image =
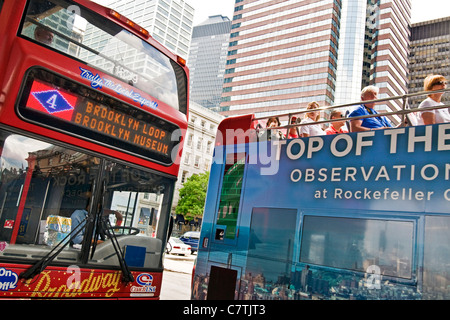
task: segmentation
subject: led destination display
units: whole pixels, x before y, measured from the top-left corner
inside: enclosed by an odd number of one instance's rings
[[[91,140],[117,148],[167,164],[172,164],[171,156],[173,149],[179,142],[171,139],[172,134],[178,127],[147,112],[102,94],[93,89],[72,83],[53,74],[51,79],[57,79],[58,86],[42,80],[38,79],[39,75],[48,74],[47,71],[40,70],[28,78],[19,107],[20,114],[30,120]]]

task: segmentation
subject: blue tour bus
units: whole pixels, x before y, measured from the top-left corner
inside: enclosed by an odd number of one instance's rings
[[[258,125],[262,120],[249,115],[224,119],[219,127],[204,213],[197,260],[193,276],[192,299],[291,299],[450,299],[450,123],[411,126],[415,109],[404,108],[395,115],[391,112],[385,114],[400,119],[401,125],[391,129],[349,133],[283,140],[263,141]],[[408,99],[412,94],[391,99]],[[327,112],[336,107],[320,108]],[[290,125],[278,129],[290,130]],[[282,116],[291,118],[291,114]]]

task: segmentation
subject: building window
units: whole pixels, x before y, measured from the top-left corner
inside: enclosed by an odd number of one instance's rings
[[[200,156],[196,156],[195,159],[194,167],[199,168],[200,160]]]
[[[184,163],[187,165],[189,165],[190,159],[190,153],[186,153],[185,156]]]
[[[209,153],[211,153],[212,143],[212,141],[208,141],[207,144],[207,148],[206,152]]]
[[[202,150],[203,138],[199,138],[197,142],[197,148],[198,150]]]
[[[186,181],[188,173],[188,171],[183,171],[182,173],[181,182],[182,184]]]
[[[210,162],[209,161],[205,161],[204,165],[204,169],[205,171],[209,171],[210,169]]]

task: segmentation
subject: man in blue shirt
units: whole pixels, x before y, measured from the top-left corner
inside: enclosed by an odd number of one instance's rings
[[[76,237],[75,237],[71,240],[73,244],[81,244],[82,241],[84,236],[85,231],[86,219],[88,212],[85,210],[78,209],[73,212],[71,216],[72,222],[72,230],[74,235],[78,230],[83,229],[77,235]]]
[[[384,116],[375,117],[367,118],[356,120],[350,120],[350,126],[351,132],[366,131],[377,129],[382,129],[391,128],[392,126],[389,120]],[[374,114],[379,114],[373,109],[376,103],[372,102],[362,104],[350,113],[347,117],[355,117]],[[379,88],[372,86],[368,86],[362,89],[361,96],[361,101],[365,101],[376,100],[378,99]]]
[[[73,212],[71,216],[72,224],[71,229],[74,235],[79,231],[80,231],[75,237],[71,239],[72,245],[78,245],[82,243],[85,232],[87,220],[88,212],[87,210],[78,209]],[[109,219],[109,214],[114,214],[116,217],[116,226],[121,226],[123,220],[123,216],[120,212],[108,209],[102,209],[102,215],[105,219]],[[105,231],[101,229],[99,236],[102,240],[105,240]]]

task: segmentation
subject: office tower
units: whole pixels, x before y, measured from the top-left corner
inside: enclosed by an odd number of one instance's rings
[[[367,2],[359,0],[347,0],[342,2],[341,18],[339,40],[336,91],[334,100],[334,104],[344,104],[358,101],[360,97],[361,87],[368,84],[370,75],[370,57],[371,55],[369,50],[372,37],[366,23],[367,19]]]
[[[408,78],[408,55],[410,16],[411,5],[408,0],[396,0],[392,1],[378,0],[359,1],[355,0],[343,1],[341,17],[338,59],[336,94],[334,104],[342,104],[359,101],[361,89],[368,85],[375,85],[380,88],[379,99],[406,94]],[[401,101],[390,101],[383,104],[376,105],[376,109],[383,111],[398,110],[402,106]],[[397,122],[400,118],[392,117],[392,121]]]
[[[356,102],[360,99],[359,95],[362,87],[372,83],[380,88],[380,98],[403,94],[407,92],[407,70],[410,16],[410,0],[369,0],[365,1],[349,0],[344,1],[334,0],[309,1],[293,0],[276,1],[271,0],[242,1],[236,0],[221,107],[221,112],[225,115],[248,113],[255,113],[261,116],[304,109],[308,102],[316,101],[322,106]],[[387,103],[378,109],[399,108],[395,103]]]
[[[450,76],[450,17],[438,19],[412,24],[411,29],[410,59],[409,72],[409,93],[415,93],[424,91],[424,80],[427,75],[432,74],[439,74],[445,76],[448,80]],[[409,102],[411,107],[417,107],[427,96],[419,96],[415,98],[411,98]],[[446,104],[450,104],[450,98],[449,94],[443,94],[441,101]]]
[[[337,48],[339,33],[340,1],[329,0],[319,1],[302,1],[298,0],[272,1],[268,0],[246,1],[237,0],[235,6],[235,14],[233,19],[221,106],[221,113],[225,115],[252,113],[267,115],[302,109],[311,101],[317,101],[321,105],[329,105],[333,102],[336,77],[337,55]]]
[[[149,31],[152,37],[168,48],[169,50],[187,60],[191,40],[194,10],[190,5],[183,0],[136,0],[132,1],[126,0],[94,0],[98,3],[115,10],[133,21]]]
[[[411,9],[411,2],[410,0],[368,0],[368,16],[367,23],[369,32],[372,36],[371,43],[371,50],[370,83],[380,88],[379,99],[402,95],[408,93],[408,70]],[[402,109],[402,101],[388,101],[385,105],[387,111]],[[400,117],[391,117],[391,119],[396,125],[400,121]],[[378,109],[383,110],[385,106],[379,105]]]
[[[231,22],[229,18],[219,15],[214,16],[210,16],[206,21],[193,28],[193,32],[188,60],[188,65],[190,72],[190,99],[207,108],[218,111],[220,105],[225,69],[231,26]]]

